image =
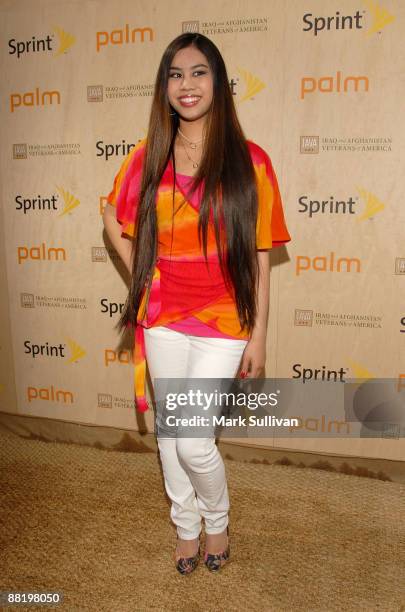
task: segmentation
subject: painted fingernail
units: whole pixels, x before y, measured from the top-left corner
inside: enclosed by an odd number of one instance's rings
[[[242,371],[240,373],[241,378],[247,377],[246,376],[246,372]]]

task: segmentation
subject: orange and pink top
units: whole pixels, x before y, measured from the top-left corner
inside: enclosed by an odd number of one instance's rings
[[[149,297],[145,287],[139,309],[135,328],[134,365],[134,387],[136,408],[139,413],[149,410],[145,392],[146,366],[144,328],[163,326],[194,335],[243,339],[249,340],[247,329],[241,329],[234,297],[227,287],[219,265],[212,214],[208,225],[207,242],[207,266],[198,237],[199,206],[203,188],[202,184],[190,197],[188,193],[188,185],[193,178],[176,173],[173,217],[173,193],[174,169],[170,159],[160,182],[156,199],[156,206],[158,230],[158,249]],[[274,248],[291,240],[285,221],[277,180],[270,158],[260,146],[248,140],[247,144],[250,152],[255,172],[258,198],[258,209],[256,229],[256,246],[257,250]],[[122,226],[122,235],[130,239],[134,237],[136,225],[146,139],[142,139],[127,155],[115,177],[113,188],[106,201],[116,207],[116,218]]]

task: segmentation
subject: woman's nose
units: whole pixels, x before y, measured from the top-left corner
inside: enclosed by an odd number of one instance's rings
[[[184,89],[193,89],[192,79],[188,77],[184,76],[181,81],[181,88]]]

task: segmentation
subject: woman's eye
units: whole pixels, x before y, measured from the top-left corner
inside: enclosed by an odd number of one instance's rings
[[[205,71],[195,71],[193,74],[193,76],[199,76],[207,74],[207,72]],[[180,73],[171,73],[170,75],[169,73],[169,78],[175,78],[180,77],[183,75]]]

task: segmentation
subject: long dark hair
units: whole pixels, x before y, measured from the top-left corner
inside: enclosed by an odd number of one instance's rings
[[[251,332],[257,315],[257,291],[258,266],[256,252],[257,193],[254,168],[245,137],[237,116],[224,62],[220,52],[211,40],[199,33],[184,33],[175,38],[166,49],[161,60],[157,73],[146,141],[136,230],[133,242],[133,265],[129,292],[123,312],[116,326],[119,330],[130,324],[135,325],[144,289],[149,292],[157,253],[157,217],[155,203],[157,191],[163,174],[171,157],[175,173],[174,143],[179,123],[178,115],[174,113],[168,99],[167,91],[170,68],[175,55],[179,50],[193,45],[205,55],[213,75],[213,99],[205,131],[205,145],[200,165],[193,184],[193,191],[204,180],[205,186],[200,207],[198,227],[200,246],[202,241],[204,256],[207,262],[207,233],[211,205],[219,262],[225,282],[235,300],[241,329]],[[222,223],[225,231],[223,236]]]

